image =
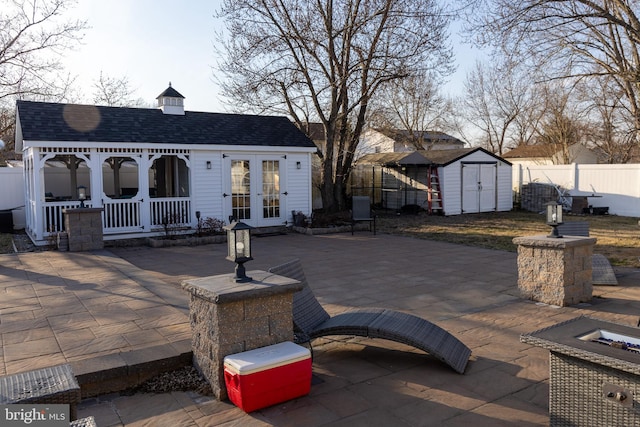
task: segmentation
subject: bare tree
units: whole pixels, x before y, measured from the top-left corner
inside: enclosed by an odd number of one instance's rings
[[[630,161],[637,147],[636,136],[636,131],[633,126],[634,120],[629,110],[625,105],[625,99],[620,92],[619,88],[608,79],[603,78],[588,85],[582,85],[580,96],[583,101],[584,109],[589,118],[589,124],[585,134],[586,141],[598,150],[600,155],[606,163],[626,163]]]
[[[611,96],[617,94],[622,97],[633,121],[632,126],[637,132],[640,128],[640,88],[638,75],[640,71],[640,21],[638,17],[638,2],[625,0],[592,1],[588,0],[475,0],[468,16],[478,40],[509,52],[523,62],[531,64],[531,68],[544,71],[549,79],[572,79],[579,83],[607,78],[607,87],[612,90]]]
[[[15,124],[13,105],[15,99],[24,98],[54,100],[62,100],[74,80],[64,73],[59,58],[61,53],[78,43],[86,26],[84,21],[63,20],[63,15],[73,2],[69,0],[47,0],[37,1],[15,0],[0,0],[0,135],[5,143],[3,156],[14,149],[13,136]]]
[[[451,109],[451,101],[440,94],[439,89],[439,79],[429,73],[413,75],[385,86],[376,99],[369,123],[371,127],[405,130],[409,136],[409,140],[413,145],[415,149],[420,150],[425,148],[425,137],[429,131],[445,131],[447,119]]]
[[[509,148],[529,143],[534,133],[535,125],[539,119],[540,111],[534,85],[513,63],[507,61],[488,65],[478,62],[475,68],[468,74],[465,82],[466,94],[461,102],[465,108],[466,118],[479,134],[480,145],[492,152],[501,155]]]
[[[107,76],[101,71],[98,79],[93,84],[94,89],[93,98],[93,102],[98,105],[114,106],[119,107],[143,107],[148,105],[142,98],[134,98],[135,90],[131,88],[128,78],[125,76],[117,78]]]
[[[218,16],[226,19],[227,34],[223,41],[224,62],[218,67],[226,79],[222,81],[223,94],[253,111],[288,114],[302,129],[307,122],[321,122],[325,129],[326,140],[322,152],[322,206],[329,211],[346,209],[346,186],[369,105],[380,89],[390,82],[408,77],[418,70],[449,71],[451,52],[447,40],[447,28],[450,18],[436,0],[319,0],[311,2],[304,0],[225,0]]]
[[[569,164],[575,161],[575,153],[570,149],[573,145],[582,143],[584,140],[583,111],[573,97],[574,92],[572,87],[565,87],[560,82],[553,84],[545,84],[543,96],[545,102],[543,118],[537,132],[537,144],[545,147],[548,154],[558,164]]]
[[[60,53],[78,43],[82,36],[81,32],[87,27],[84,21],[63,21],[62,16],[72,2],[65,0],[25,1],[21,0],[0,0],[0,101],[29,97],[43,99],[59,99],[68,87],[68,78],[60,76],[62,66],[59,60]]]

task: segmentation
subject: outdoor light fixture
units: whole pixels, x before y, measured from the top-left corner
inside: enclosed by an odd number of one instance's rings
[[[248,282],[252,280],[251,278],[246,276],[246,271],[244,265],[245,262],[252,260],[251,252],[250,231],[252,227],[242,222],[235,221],[223,228],[227,231],[227,240],[228,252],[227,259],[236,263],[235,274],[234,281],[239,283],[244,282]]]
[[[546,219],[547,225],[552,226],[552,232],[547,236],[553,238],[560,238],[563,236],[559,234],[557,228],[558,225],[563,224],[562,217],[563,213],[562,209],[562,205],[554,201],[547,203]]]
[[[84,201],[86,200],[86,187],[81,185],[77,187],[78,193],[78,198],[80,201],[80,207],[83,208],[85,207]]]
[[[210,170],[212,168],[212,164],[211,161],[206,161],[206,169]]]
[[[296,167],[297,169],[301,169],[301,162],[299,161],[296,162]]]

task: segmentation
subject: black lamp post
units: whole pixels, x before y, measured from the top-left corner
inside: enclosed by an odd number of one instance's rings
[[[77,187],[78,193],[78,198],[80,201],[80,207],[83,208],[85,207],[84,201],[86,200],[86,187],[81,185]]]
[[[563,224],[563,214],[562,205],[554,201],[554,202],[547,203],[546,219],[547,225],[552,226],[552,232],[547,237],[554,238],[560,238],[564,236],[560,235],[557,229],[557,226]]]
[[[253,259],[251,255],[251,250],[250,231],[252,227],[242,222],[235,221],[223,228],[227,231],[228,254],[227,259],[236,263],[235,274],[234,281],[239,283],[244,282],[248,282],[252,280],[252,278],[246,276],[246,271],[244,265],[244,263]]]
[[[197,221],[197,232],[198,236],[200,236],[202,231],[201,214],[201,212],[200,211],[196,211],[195,214]]]

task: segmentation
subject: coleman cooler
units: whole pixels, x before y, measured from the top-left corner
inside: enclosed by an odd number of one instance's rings
[[[245,412],[249,412],[299,397],[310,393],[312,366],[310,351],[306,348],[290,342],[276,344],[224,357],[224,376],[228,395],[231,401]]]

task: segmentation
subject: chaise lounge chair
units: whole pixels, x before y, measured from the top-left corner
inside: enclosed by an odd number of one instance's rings
[[[350,310],[332,317],[328,314],[314,296],[307,282],[300,260],[296,259],[268,270],[273,273],[300,281],[303,285],[303,289],[295,293],[293,299],[293,316],[295,337],[298,343],[309,342],[315,338],[332,335],[344,335],[386,339],[409,345],[428,353],[445,363],[459,373],[463,374],[471,353],[470,349],[447,331],[426,320],[410,314],[382,308],[367,308]]]

